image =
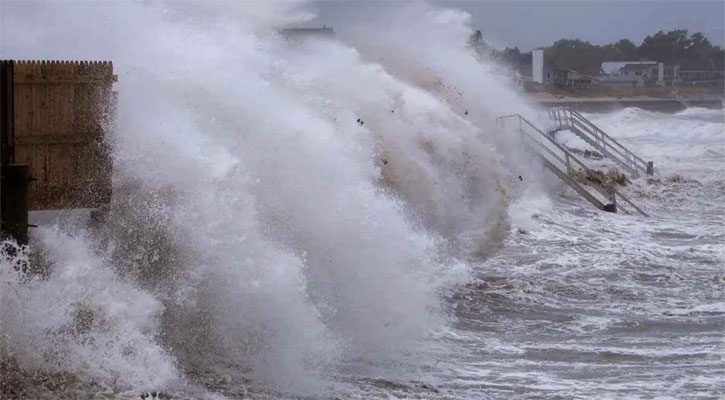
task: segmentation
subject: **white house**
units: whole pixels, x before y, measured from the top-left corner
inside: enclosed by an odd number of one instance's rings
[[[603,76],[599,78],[600,82],[614,85],[643,86],[647,83],[662,81],[660,63],[653,61],[619,61],[613,62],[609,62],[603,62],[601,68],[601,72]]]

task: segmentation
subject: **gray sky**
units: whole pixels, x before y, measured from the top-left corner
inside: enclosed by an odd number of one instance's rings
[[[649,34],[662,30],[684,29],[703,32],[713,44],[723,46],[725,42],[725,1],[596,1],[588,0],[572,1],[524,0],[508,1],[478,1],[440,0],[435,2],[441,5],[465,10],[472,14],[472,25],[483,32],[485,40],[498,47],[517,46],[523,50],[549,45],[561,38],[577,38],[597,44],[604,44],[627,38],[638,44]],[[341,29],[345,27],[335,25],[335,15],[350,5],[343,2],[321,1],[319,5],[319,22]],[[371,6],[381,6],[376,2],[367,2]]]

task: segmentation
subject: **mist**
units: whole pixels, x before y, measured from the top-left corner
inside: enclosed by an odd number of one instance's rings
[[[400,357],[426,358],[416,350],[420,341],[449,326],[452,318],[442,301],[455,288],[470,281],[471,263],[485,259],[508,233],[508,206],[521,194],[515,175],[539,173],[507,138],[498,137],[492,123],[495,114],[529,109],[489,63],[476,58],[466,44],[472,30],[468,13],[423,3],[388,4],[354,17],[341,16],[341,29],[334,38],[291,42],[280,34],[281,28],[308,24],[315,12],[308,3],[72,3],[2,3],[2,58],[112,60],[118,77],[116,121],[109,132],[114,158],[114,195],[108,227],[99,232],[53,226],[35,229],[31,243],[50,267],[48,277],[27,276],[12,267],[17,259],[3,259],[0,270],[0,354],[28,370],[65,373],[125,390],[154,390],[193,386],[205,373],[230,373],[232,380],[293,394],[320,394],[337,384],[334,377],[341,368],[392,369]],[[415,38],[426,46],[410,46]]]

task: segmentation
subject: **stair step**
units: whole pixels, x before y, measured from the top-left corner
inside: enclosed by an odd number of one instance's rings
[[[496,117],[496,125],[505,130],[508,121],[508,125],[517,129],[523,136],[525,146],[540,155],[543,165],[589,202],[600,210],[616,212],[620,211],[626,214],[633,214],[638,213],[647,217],[648,215],[613,187],[604,187],[593,182],[585,184],[577,180],[573,174],[577,171],[581,171],[591,177],[592,171],[566,148],[555,141],[553,137],[553,132],[544,132],[519,114]]]
[[[653,163],[644,161],[643,159],[632,152],[575,110],[567,107],[558,107],[549,110],[549,116],[557,125],[553,132],[566,129],[571,131],[586,142],[598,150],[604,155],[618,164],[626,171],[636,177],[642,174],[652,175],[654,172]]]

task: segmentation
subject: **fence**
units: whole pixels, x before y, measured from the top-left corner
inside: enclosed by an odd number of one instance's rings
[[[103,131],[110,125],[115,100],[112,86],[115,79],[111,62],[65,61],[2,61],[6,77],[4,89],[10,92],[2,109],[4,115],[2,164],[27,164],[30,168],[31,182],[29,186],[30,210],[69,208],[95,208],[110,202],[111,184],[111,162],[108,143]]]
[[[28,203],[25,210],[41,210],[71,208],[97,208],[109,203],[111,194],[111,163],[109,142],[105,134],[110,126],[115,106],[115,94],[111,89],[116,80],[111,62],[79,61],[29,61],[1,60],[0,65],[0,170],[4,179],[0,196],[2,230],[19,217],[10,215],[8,209],[17,209],[19,187],[10,186],[5,177],[21,166],[29,171],[30,180],[25,197]]]

